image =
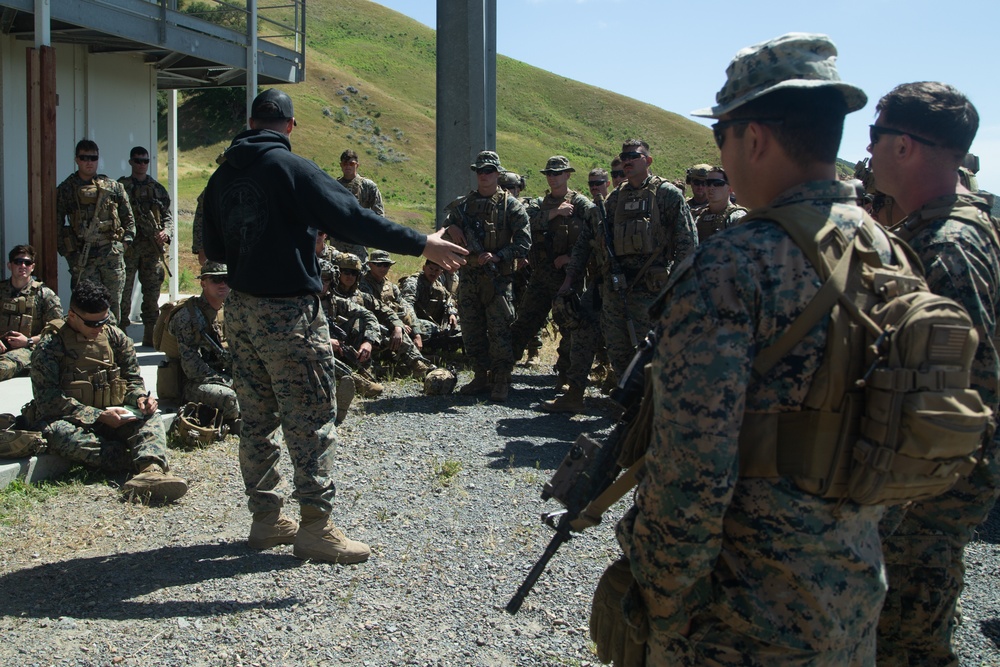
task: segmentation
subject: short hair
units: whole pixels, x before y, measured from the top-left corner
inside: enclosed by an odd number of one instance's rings
[[[608,180],[609,176],[607,170],[600,168],[593,168],[589,173],[588,178],[593,179],[598,178]]]
[[[83,151],[95,151],[99,153],[99,148],[96,142],[92,140],[86,139],[82,139],[77,143],[75,151],[75,155],[79,155]]]
[[[348,162],[351,160],[359,160],[357,152],[352,149],[347,149],[342,152],[340,158],[340,162],[343,163]]]
[[[880,99],[876,106],[876,111],[881,113],[885,123],[893,128],[909,131],[916,135],[933,141],[943,147],[954,151],[959,159],[963,158],[971,146],[979,127],[979,114],[975,107],[965,95],[951,85],[938,82],[916,82],[899,85]]]
[[[34,262],[35,258],[35,250],[32,245],[20,244],[13,247],[10,251],[8,255],[9,262],[11,262],[20,255],[28,255]]]
[[[270,130],[283,133],[289,122],[294,120],[290,118],[251,118],[255,129],[264,130]],[[269,102],[259,106],[266,110],[266,105],[272,105],[275,109],[278,106]]]
[[[708,173],[717,172],[722,173],[725,179],[728,183],[728,176],[723,166],[720,165],[716,165],[711,167],[708,171]]]
[[[149,151],[145,148],[141,146],[134,146],[130,151],[129,155],[130,159],[142,155],[149,155]]]
[[[649,150],[649,145],[646,141],[635,138],[625,140],[622,146],[624,153],[624,149],[629,148],[637,149],[641,147],[645,149],[648,154]]]
[[[833,88],[802,89],[791,88],[774,91],[740,106],[732,112],[731,119],[775,120],[780,122],[764,123],[771,130],[777,142],[797,166],[804,167],[817,163],[835,164],[841,141],[847,106],[843,93]],[[746,125],[736,125],[733,129],[734,135],[739,138],[745,134]]]
[[[72,292],[70,305],[78,310],[88,314],[95,313],[100,313],[110,308],[111,297],[107,288],[102,284],[89,280],[81,280]]]
[[[615,169],[616,166],[620,166],[622,163],[621,158],[616,156],[612,159],[611,164],[612,170],[616,170]]]

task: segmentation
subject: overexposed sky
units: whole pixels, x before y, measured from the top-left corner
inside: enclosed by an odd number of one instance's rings
[[[975,0],[958,5],[924,0],[871,0],[859,3],[780,2],[776,0],[688,2],[677,3],[660,0],[497,0],[497,52],[557,74],[604,88],[688,117],[689,111],[712,105],[725,79],[725,68],[739,49],[788,32],[820,32],[830,35],[839,50],[838,68],[843,79],[862,88],[870,96],[867,107],[848,116],[840,156],[852,162],[867,156],[868,125],[874,122],[876,101],[899,83],[934,79],[953,85],[969,96],[981,115],[980,129],[971,151],[981,157],[980,187],[1000,194],[1000,84],[997,28],[1000,24],[1000,2]],[[378,0],[379,3],[435,28],[437,0]],[[712,121],[691,118],[706,125]]]

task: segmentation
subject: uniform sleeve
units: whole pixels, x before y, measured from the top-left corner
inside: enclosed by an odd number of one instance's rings
[[[128,245],[134,241],[136,232],[136,225],[132,210],[129,202],[129,198],[123,186],[116,181],[112,181],[117,191],[118,198],[117,203],[119,221],[124,231],[124,235],[123,244]]]
[[[157,182],[156,187],[157,201],[160,211],[160,221],[162,230],[168,234],[167,244],[171,243],[172,233],[172,225],[171,202],[169,195],[163,185]]]
[[[530,225],[527,214],[522,204],[509,194],[506,199],[506,217],[511,229],[511,242],[496,253],[503,261],[512,261],[516,259],[526,258],[531,244],[531,240],[529,231]]]
[[[63,313],[59,297],[48,287],[42,286],[37,295],[36,312],[41,315],[32,322],[32,335],[38,335],[46,324],[54,320],[59,320],[63,319]]]
[[[618,526],[618,535],[656,628],[675,635],[707,598],[710,574],[722,547],[723,518],[732,499],[738,472],[738,434],[744,408],[752,339],[749,307],[753,300],[741,292],[739,276],[731,260],[690,265],[672,287],[660,324],[662,332],[653,361],[653,433],[647,455],[645,473],[637,488],[634,508]]]
[[[411,276],[405,279],[400,289],[400,297],[401,301],[409,306],[412,311],[415,307],[417,296],[417,292],[418,276]]]
[[[566,266],[567,273],[576,278],[584,275],[594,247],[594,239],[598,237],[601,221],[598,205],[593,205],[585,219],[586,223],[581,228],[579,236],[571,252],[570,262]]]
[[[529,220],[529,232],[544,232],[548,230],[548,211],[541,208],[543,198],[539,197],[531,200],[524,208]]]
[[[668,269],[678,264],[693,251],[698,244],[697,228],[689,206],[680,191],[668,183],[663,183],[657,191],[658,205],[660,210],[661,220],[668,243],[668,255],[666,259]]]
[[[123,403],[134,407],[138,406],[137,399],[147,393],[143,379],[141,375],[133,343],[127,335],[116,327],[106,327],[116,362],[120,370],[120,377],[126,381],[127,385],[126,393]]]
[[[188,380],[199,383],[204,383],[219,376],[203,358],[197,342],[200,337],[200,332],[188,307],[182,306],[173,314],[168,324],[168,330],[176,338],[183,372]]]
[[[69,225],[69,217],[75,209],[73,198],[73,188],[65,181],[57,188],[56,195],[56,217],[58,226]]]
[[[382,196],[378,187],[373,181],[370,181],[372,190],[372,200],[370,208],[371,210],[379,215],[384,216],[384,206]]]

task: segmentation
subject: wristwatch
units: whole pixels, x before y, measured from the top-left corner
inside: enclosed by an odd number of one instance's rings
[[[27,342],[26,346],[29,350],[33,349],[35,345],[35,340],[30,336],[28,337],[27,338]]]

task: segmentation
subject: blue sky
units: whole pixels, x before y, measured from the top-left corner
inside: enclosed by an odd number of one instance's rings
[[[1000,59],[996,55],[1000,32],[1000,3],[975,0],[958,4],[920,0],[869,0],[859,3],[780,2],[769,0],[676,3],[660,0],[498,0],[497,52],[554,73],[629,96],[707,124],[688,115],[691,110],[711,105],[725,80],[725,68],[738,49],[791,31],[829,34],[839,50],[838,68],[843,79],[864,89],[870,100],[865,108],[848,116],[840,156],[852,162],[867,156],[868,130],[878,98],[900,83],[933,79],[952,84],[969,96],[981,115],[980,129],[971,151],[981,156],[980,187],[1000,194]],[[435,28],[436,0],[378,0],[382,4]]]

